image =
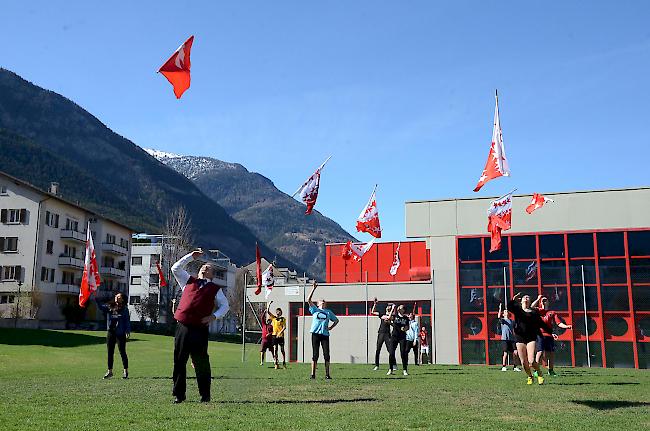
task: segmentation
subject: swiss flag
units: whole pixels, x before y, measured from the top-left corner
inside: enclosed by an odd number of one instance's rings
[[[498,101],[498,97],[495,93],[496,100],[494,120],[492,140],[488,158],[484,169],[473,192],[477,192],[482,188],[484,184],[493,179],[503,176],[509,176],[510,172],[507,159],[506,157],[499,117]]]
[[[172,85],[174,89],[174,93],[179,100],[182,95],[190,86],[190,69],[191,65],[190,58],[190,53],[194,37],[195,36],[190,36],[172,55],[160,68],[158,72],[162,73]]]
[[[362,246],[358,244],[355,244],[350,241],[347,242],[344,246],[341,254],[343,259],[347,260],[351,259],[357,262],[361,261],[361,259],[366,252],[371,248],[374,243],[374,239]]]
[[[262,280],[261,259],[261,254],[260,249],[258,244],[256,242],[256,272],[257,284],[257,288],[255,292],[255,295],[259,295],[261,293],[262,285]]]
[[[375,195],[376,193],[376,187],[375,187],[368,202],[357,219],[356,228],[358,232],[366,232],[376,238],[381,238],[381,230]]]
[[[389,272],[391,276],[395,276],[396,275],[400,265],[399,250],[401,245],[401,241],[400,243],[398,243],[397,249],[396,249],[393,262]]]
[[[273,263],[266,268],[262,275],[262,284],[265,290],[265,299],[269,299],[268,298],[272,291],[274,286],[274,276],[273,269],[274,271]]]
[[[487,229],[491,236],[491,245],[490,252],[496,251],[501,249],[501,232],[504,230],[508,230],[511,228],[512,206],[512,191],[506,195],[492,202],[487,212],[488,218],[488,225]]]
[[[532,214],[532,212],[539,208],[540,208],[546,203],[550,202],[554,202],[554,200],[537,193],[534,193],[530,204],[526,207],[526,211],[528,214]]]
[[[309,216],[312,212],[317,200],[319,188],[320,178],[320,169],[318,169],[303,185],[300,191],[300,196],[302,200],[306,205],[306,209],[305,214]]]
[[[88,221],[87,232],[86,249],[83,274],[80,288],[79,301],[79,306],[83,308],[92,294],[97,290],[101,283],[92,236],[90,225]]]
[[[159,283],[160,287],[166,287],[167,285],[166,279],[165,278],[161,267],[159,262],[156,262],[156,265],[159,276]]]

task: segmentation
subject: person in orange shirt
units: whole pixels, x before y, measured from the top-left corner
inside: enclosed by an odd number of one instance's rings
[[[269,309],[267,312],[271,319],[271,323],[273,327],[273,341],[275,364],[275,369],[279,369],[279,354],[281,351],[283,358],[282,365],[286,370],[286,361],[284,344],[284,338],[286,327],[286,318],[282,316],[282,310],[279,308],[276,309],[276,314],[273,314],[270,310],[270,306],[273,301],[269,302]]]

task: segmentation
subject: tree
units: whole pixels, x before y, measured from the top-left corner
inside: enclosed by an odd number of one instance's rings
[[[141,322],[147,320],[157,324],[160,312],[160,306],[157,293],[151,292],[151,288],[148,294],[142,297],[139,303],[134,304],[135,311],[139,314]]]

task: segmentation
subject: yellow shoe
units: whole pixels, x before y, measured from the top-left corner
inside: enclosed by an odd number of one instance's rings
[[[544,383],[544,379],[540,374],[537,378],[537,379],[539,385],[543,385]]]
[[[527,385],[532,385],[533,381],[532,377],[529,376],[527,379]]]

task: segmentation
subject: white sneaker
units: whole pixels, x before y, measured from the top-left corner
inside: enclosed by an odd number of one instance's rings
[[[517,372],[521,372],[522,370],[518,367],[514,367],[513,371]]]
[[[393,373],[392,369],[389,369],[387,373],[386,374],[386,375],[390,375],[393,374]]]
[[[501,369],[501,371],[505,371],[503,372],[507,371],[507,367],[505,366],[504,365]]]
[[[377,371],[379,368],[380,367],[376,366],[373,368],[373,371]]]
[[[404,376],[408,376],[409,375],[407,371],[405,370],[403,370],[403,374]]]

